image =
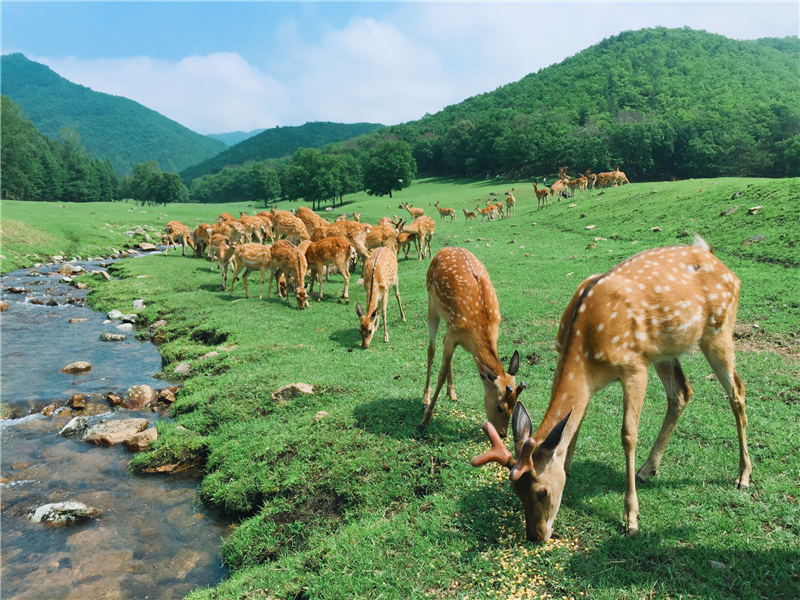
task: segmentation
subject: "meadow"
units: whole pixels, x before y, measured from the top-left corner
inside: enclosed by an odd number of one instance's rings
[[[694,394],[671,440],[658,474],[639,486],[640,535],[628,539],[623,527],[624,457],[620,441],[621,387],[615,384],[592,398],[554,530],[559,537],[543,545],[526,542],[523,509],[500,466],[470,467],[469,460],[489,447],[479,427],[485,419],[481,384],[470,356],[456,349],[453,366],[458,402],[440,398],[430,427],[420,431],[427,342],[425,275],[430,259],[400,258],[400,289],[407,322],[402,323],[393,297],[388,304],[389,344],[378,333],[369,350],[361,350],[355,304],[366,300],[365,290],[351,281],[349,306],[338,302],[343,278],[332,276],[323,301],[302,312],[277,297],[257,299],[257,274],[250,277],[251,300],[238,283],[232,297],[220,289],[220,275],[205,260],[181,256],[181,250],[116,264],[111,283],[86,275],[95,309],[130,311],[133,299],[144,298],[143,322],[165,319],[162,374],[170,378],[177,363],[188,362],[193,369],[174,405],[173,420],[161,422],[155,450],[132,459],[133,473],[164,464],[201,462],[204,474],[198,489],[200,500],[237,522],[222,548],[231,576],[215,588],[193,591],[191,600],[234,598],[716,598],[800,598],[800,260],[800,179],[724,179],[632,184],[557,203],[539,212],[530,182],[422,179],[391,199],[354,195],[332,214],[362,210],[362,221],[376,223],[382,215],[405,215],[401,201],[423,208],[437,223],[432,250],[455,245],[469,249],[488,268],[503,312],[498,347],[504,365],[516,349],[523,359],[517,378],[529,386],[522,396],[536,427],[546,408],[558,357],[554,341],[559,318],[579,282],[651,247],[689,243],[698,232],[742,282],[736,331],[737,369],[747,388],[748,439],[754,474],[748,490],[734,489],[738,446],[733,415],[722,388],[699,351],[681,360]],[[2,201],[3,271],[40,262],[46,255],[97,255],[133,242],[123,231],[137,226],[157,228],[175,218],[192,228],[225,212],[262,210],[242,204],[141,207],[125,204],[61,205]],[[652,368],[639,430],[637,466],[643,462],[659,430],[666,406],[664,390]],[[492,222],[465,222],[462,211],[513,187],[517,216]],[[315,394],[277,404],[270,401],[272,390],[294,381],[315,385]],[[457,222],[441,221],[432,203],[456,209]],[[441,328],[434,370],[441,359]],[[742,245],[759,234],[764,240]]]

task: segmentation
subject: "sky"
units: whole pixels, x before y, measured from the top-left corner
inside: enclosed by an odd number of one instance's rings
[[[309,121],[368,122],[389,125],[415,120],[475,95],[491,91],[562,60],[622,31],[653,27],[687,27],[739,39],[795,36],[800,33],[800,2],[180,2],[16,2],[4,0],[0,4],[2,54],[20,52],[71,81],[101,92],[128,97],[201,134],[301,125]]]

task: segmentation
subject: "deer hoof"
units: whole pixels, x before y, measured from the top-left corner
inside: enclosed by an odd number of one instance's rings
[[[627,537],[633,538],[637,536],[638,534],[638,528],[636,528],[628,527],[626,533]]]

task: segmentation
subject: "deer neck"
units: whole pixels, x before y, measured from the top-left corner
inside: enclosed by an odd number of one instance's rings
[[[472,339],[465,345],[467,350],[483,365],[490,368],[498,377],[505,374],[505,370],[499,359],[495,339],[490,336],[488,331],[483,331],[479,328],[470,330],[470,335]]]

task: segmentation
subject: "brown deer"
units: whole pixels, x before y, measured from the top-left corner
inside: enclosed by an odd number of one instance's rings
[[[416,233],[408,232],[402,232],[398,235],[397,244],[398,249],[397,254],[399,255],[400,250],[404,250],[404,257],[406,260],[413,244],[418,251],[419,247]]]
[[[390,221],[386,222],[382,219],[383,223],[371,228],[366,237],[365,245],[367,249],[371,251],[376,248],[383,246],[392,248],[397,254],[397,239],[403,222],[394,223]]]
[[[286,240],[276,240],[274,244],[270,247],[272,259],[270,263],[271,271],[270,281],[268,285],[268,300],[270,296],[272,282],[274,278],[278,287],[281,274],[285,274],[287,278],[294,277],[296,288],[296,298],[300,311],[309,306],[308,294],[304,287],[307,268],[307,263],[304,253],[300,252],[296,246]],[[286,293],[287,305],[289,304],[289,297]]]
[[[315,231],[312,241],[318,241],[327,237],[345,237],[353,244],[362,260],[366,260],[370,253],[366,246],[366,239],[371,229],[370,225],[353,221],[341,221],[327,224],[323,227],[318,227]]]
[[[515,188],[513,188],[506,193],[506,214],[509,218],[513,209],[514,214],[516,214],[515,209],[516,199],[513,193]]]
[[[567,188],[565,179],[560,179],[552,184],[549,190],[549,205],[552,206],[552,200],[553,196],[557,196],[559,202],[561,198],[561,194],[565,192]]]
[[[477,213],[474,211],[467,211],[467,209],[463,209],[463,210],[465,217],[465,221],[468,221],[472,219],[477,219]]]
[[[328,225],[327,221],[318,215],[310,208],[304,206],[298,208],[295,212],[295,216],[303,222],[310,236],[313,236],[316,229]]]
[[[217,221],[221,223],[221,222],[230,221],[234,220],[234,217],[230,214],[226,212],[222,212],[217,219]]]
[[[223,292],[226,288],[227,284],[227,277],[230,265],[233,261],[235,249],[233,243],[226,237],[216,234],[212,239],[209,249],[213,248],[212,264],[211,269],[213,271],[215,260],[218,264],[221,272],[221,288]]]
[[[355,248],[345,237],[331,237],[310,243],[305,250],[305,256],[309,268],[310,282],[309,294],[313,293],[315,276],[319,281],[319,296],[317,301],[321,302],[323,297],[322,284],[324,269],[324,265],[335,265],[344,278],[345,284],[342,299],[349,305],[350,264],[357,262],[357,254]]]
[[[432,261],[427,273],[429,342],[427,358],[427,374],[423,402],[426,407],[421,426],[426,427],[429,423],[441,389],[447,379],[447,393],[451,400],[457,400],[453,384],[452,357],[456,347],[460,345],[473,356],[484,387],[484,400],[487,417],[501,436],[505,436],[512,411],[518,395],[525,386],[515,387],[515,376],[519,367],[519,353],[514,351],[507,373],[501,364],[497,349],[497,339],[501,317],[497,296],[485,267],[472,253],[463,248],[445,247],[439,251]],[[441,319],[446,322],[442,363],[435,391],[431,398],[431,372],[435,351],[436,335]]]
[[[359,302],[356,306],[356,313],[360,320],[360,331],[362,339],[362,348],[368,349],[371,341],[380,324],[379,308],[383,310],[384,342],[389,342],[387,319],[387,309],[389,288],[394,287],[396,297],[403,322],[406,322],[399,291],[398,270],[397,256],[390,248],[382,247],[375,250],[365,262],[363,273],[364,286],[367,293],[367,306],[365,312]]]
[[[203,223],[194,229],[192,236],[195,245],[194,252],[196,257],[201,257],[206,252],[210,239],[210,235],[207,230],[211,227],[208,223]]]
[[[566,180],[565,183],[567,187],[571,190],[574,198],[576,188],[580,191],[581,197],[583,200],[583,191],[587,188],[588,184],[588,179],[583,176],[573,180]]]
[[[416,219],[413,223],[407,226],[402,224],[401,232],[413,233],[416,237],[416,241],[418,248],[418,260],[421,260],[427,256],[425,249],[427,247],[429,253],[431,253],[431,245],[432,236],[435,230],[435,221],[426,215],[422,215]]]
[[[271,268],[272,257],[271,252],[271,247],[258,243],[238,243],[233,245],[234,253],[233,261],[234,267],[234,272],[230,290],[230,296],[232,296],[234,286],[239,274],[244,270],[242,278],[245,290],[246,297],[250,298],[248,287],[248,280],[249,274],[253,271],[259,271],[261,276],[261,283],[259,299],[263,299],[263,285],[265,277],[265,272]]]
[[[548,195],[549,191],[547,186],[540,190],[538,189],[538,185],[535,181],[533,185],[537,201],[537,210],[541,210],[545,205]]]
[[[282,211],[276,213],[273,217],[273,233],[276,238],[284,236],[293,244],[297,244],[305,240],[309,240],[310,236],[302,220],[290,214],[286,214]]]
[[[450,208],[441,208],[438,200],[434,204],[438,211],[442,220],[446,216],[450,216],[451,222],[456,220],[455,217],[455,213],[454,209]]]
[[[484,208],[480,208],[480,205],[477,205],[474,209],[482,215],[481,224],[487,216],[492,220],[496,219],[497,212],[494,205]]]
[[[264,243],[264,240],[267,235],[265,222],[260,217],[254,216],[249,216],[245,214],[237,221],[245,225],[245,235],[249,242],[254,236],[258,241],[260,243]]]
[[[185,250],[187,246],[191,247],[193,254],[195,246],[191,236],[191,232],[187,226],[178,221],[171,221],[166,224],[165,231],[174,245],[174,237],[180,237],[182,244],[182,256],[185,256]],[[168,243],[164,255],[166,256],[170,246]]]
[[[406,209],[409,212],[413,219],[416,219],[424,214],[424,209],[420,208],[416,208],[412,206],[410,206],[406,203],[402,203],[401,207]]]
[[[623,392],[623,419],[621,435],[626,467],[624,518],[629,536],[637,534],[639,510],[635,484],[655,474],[674,428],[692,393],[677,357],[699,346],[726,392],[735,417],[739,443],[739,464],[736,488],[748,488],[752,468],[746,441],[745,387],[735,370],[733,332],[741,281],[713,255],[705,241],[696,236],[694,245],[653,249],[639,253],[601,275],[593,275],[582,282],[566,308],[558,332],[556,346],[560,353],[548,407],[539,428],[534,432],[527,412],[520,403],[515,409],[512,423],[517,461],[492,432],[491,424],[485,427],[493,446],[491,451],[472,460],[475,467],[493,460],[508,467],[513,488],[524,504],[527,539],[545,541],[550,538],[567,476],[570,472],[579,429],[593,394],[615,381],[621,381]],[[664,422],[646,462],[638,471],[634,469],[639,420],[651,363],[665,387],[668,406]]]

